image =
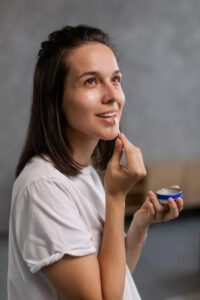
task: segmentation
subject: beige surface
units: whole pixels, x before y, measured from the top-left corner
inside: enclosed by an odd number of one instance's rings
[[[184,197],[187,205],[190,206],[195,207],[200,206],[200,162],[192,162],[194,163],[186,164],[184,176],[184,180],[183,184],[185,189],[185,193]]]
[[[148,191],[151,190],[155,192],[159,189],[165,187],[169,187],[173,185],[179,185],[183,192],[184,206],[185,209],[200,207],[200,159],[195,161],[172,161],[150,162],[146,164],[147,173],[147,177],[134,186],[130,191],[127,196],[126,203],[126,214],[128,215],[133,213],[143,202]],[[103,179],[103,172],[101,175]]]
[[[183,192],[184,204],[184,208],[191,208],[195,207],[200,206],[200,161],[184,162],[186,161],[175,162],[169,161],[171,162],[162,162],[152,163],[148,165],[149,173],[148,175],[146,189],[149,190],[153,190],[155,193],[157,189],[165,187],[169,187],[172,185],[179,185]]]

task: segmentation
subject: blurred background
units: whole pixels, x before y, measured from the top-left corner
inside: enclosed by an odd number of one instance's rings
[[[1,0],[0,5],[0,89],[1,93],[0,110],[0,163],[1,167],[0,184],[0,300],[7,300],[6,287],[7,265],[8,226],[12,187],[16,166],[24,140],[29,118],[29,113],[31,104],[33,71],[40,44],[50,32],[68,25],[86,24],[102,28],[109,33],[117,46],[120,59],[120,68],[123,73],[123,87],[126,97],[126,103],[123,119],[123,130],[131,141],[142,150],[149,176],[127,195],[126,231],[131,220],[131,216],[144,199],[146,192],[150,189],[154,191],[159,188],[173,184],[179,184],[183,190],[185,207],[178,220],[163,224],[152,225],[141,258],[133,275],[143,300],[184,299],[191,300],[200,299],[200,183],[200,26],[200,1],[196,0],[103,0],[99,1],[83,0],[42,0],[16,0],[11,1]]]

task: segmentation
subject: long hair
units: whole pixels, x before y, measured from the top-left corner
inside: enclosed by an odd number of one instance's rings
[[[67,139],[65,132],[67,121],[62,109],[62,102],[64,90],[64,82],[68,73],[69,67],[66,62],[66,59],[71,50],[89,42],[98,42],[104,44],[110,48],[117,58],[115,46],[113,45],[109,36],[100,29],[91,27],[87,25],[80,25],[76,26],[67,26],[57,31],[52,32],[48,37],[48,40],[41,43],[41,48],[38,53],[38,57],[35,69],[33,85],[33,95],[30,120],[28,128],[25,142],[16,170],[16,178],[32,157],[36,155],[44,158],[49,157],[57,169],[65,175],[75,176],[79,174],[82,167],[73,160],[72,153],[72,149],[70,143]],[[115,141],[115,139],[110,141],[99,140],[99,141],[92,155],[92,164],[98,169],[105,170],[107,164],[113,153]]]

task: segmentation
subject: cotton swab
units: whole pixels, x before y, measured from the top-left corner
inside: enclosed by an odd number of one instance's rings
[[[123,163],[123,161],[125,166],[126,164],[126,159],[124,155],[124,149],[122,145],[122,152],[123,154],[121,158],[121,162]],[[120,132],[119,126],[119,122],[118,118],[115,118],[115,123],[117,128],[118,134],[119,136]]]
[[[119,136],[120,132],[119,127],[119,123],[118,118],[113,119],[115,120],[115,124],[117,128],[118,134]]]

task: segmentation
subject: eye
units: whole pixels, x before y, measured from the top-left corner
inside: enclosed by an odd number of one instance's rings
[[[114,82],[116,82],[120,83],[121,81],[121,77],[119,76],[114,76],[113,79]]]
[[[84,83],[86,85],[93,85],[97,83],[97,82],[96,78],[91,78],[87,79]]]

